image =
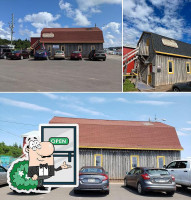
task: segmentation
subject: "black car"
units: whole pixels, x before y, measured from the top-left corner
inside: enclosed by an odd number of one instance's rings
[[[11,49],[10,49],[7,47],[5,47],[1,46],[0,49],[0,58],[3,59],[7,59],[8,55],[11,53]]]
[[[175,92],[191,92],[191,81],[189,82],[180,83],[176,83],[172,86],[172,90]]]
[[[167,169],[149,168],[141,167],[137,167],[133,169],[128,173],[125,174],[127,174],[124,179],[124,184],[127,188],[127,186],[131,186],[137,189],[138,193],[142,195],[147,191],[164,192],[166,192],[167,195],[172,196],[173,196],[175,191],[176,191],[176,187],[175,178],[172,176],[170,174]]]
[[[94,166],[85,166],[80,169],[79,176],[79,186],[75,188],[74,187],[74,192],[77,193],[80,191],[101,191],[107,194],[109,194],[109,178],[107,174],[103,168],[102,167]]]
[[[98,60],[102,59],[104,62],[106,59],[106,52],[105,54],[104,50],[92,50],[89,54],[89,60]]]

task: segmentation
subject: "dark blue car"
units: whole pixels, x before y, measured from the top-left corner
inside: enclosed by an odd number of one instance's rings
[[[50,53],[48,51],[44,50],[37,50],[35,53],[34,58],[35,60],[40,59],[44,59],[48,60],[50,56]]]

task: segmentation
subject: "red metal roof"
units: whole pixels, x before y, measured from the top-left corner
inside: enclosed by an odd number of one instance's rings
[[[129,121],[105,120],[92,119],[72,118],[59,117],[55,117],[48,123],[61,123],[70,124],[74,123],[79,124],[80,148],[107,148],[114,149],[112,148],[123,149],[134,149],[163,150],[181,150],[183,149],[179,141],[175,128],[171,126],[158,122]]]
[[[41,33],[41,43],[104,43],[103,34],[102,30],[97,27],[93,27],[95,28],[44,28]],[[43,38],[43,33],[53,33],[55,37],[51,38]]]

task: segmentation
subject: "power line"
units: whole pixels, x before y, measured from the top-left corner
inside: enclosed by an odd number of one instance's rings
[[[1,129],[0,130],[1,131],[2,131],[11,135],[15,136],[19,138],[21,138],[21,137],[8,131]]]

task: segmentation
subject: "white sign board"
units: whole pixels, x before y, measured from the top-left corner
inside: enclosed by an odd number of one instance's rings
[[[62,164],[64,162],[71,166],[69,169],[56,171],[54,176],[51,177],[43,180],[43,184],[44,186],[53,187],[73,187],[78,186],[79,178],[79,138],[78,125],[76,124],[45,124],[41,125],[40,124],[41,138],[41,142],[51,142],[54,146],[54,151],[53,155],[54,159],[54,169],[59,168]]]
[[[54,33],[43,33],[42,36],[44,38],[54,38]]]
[[[169,40],[169,39],[162,38],[162,41],[163,45],[175,48],[178,48],[178,44],[173,40]]]

